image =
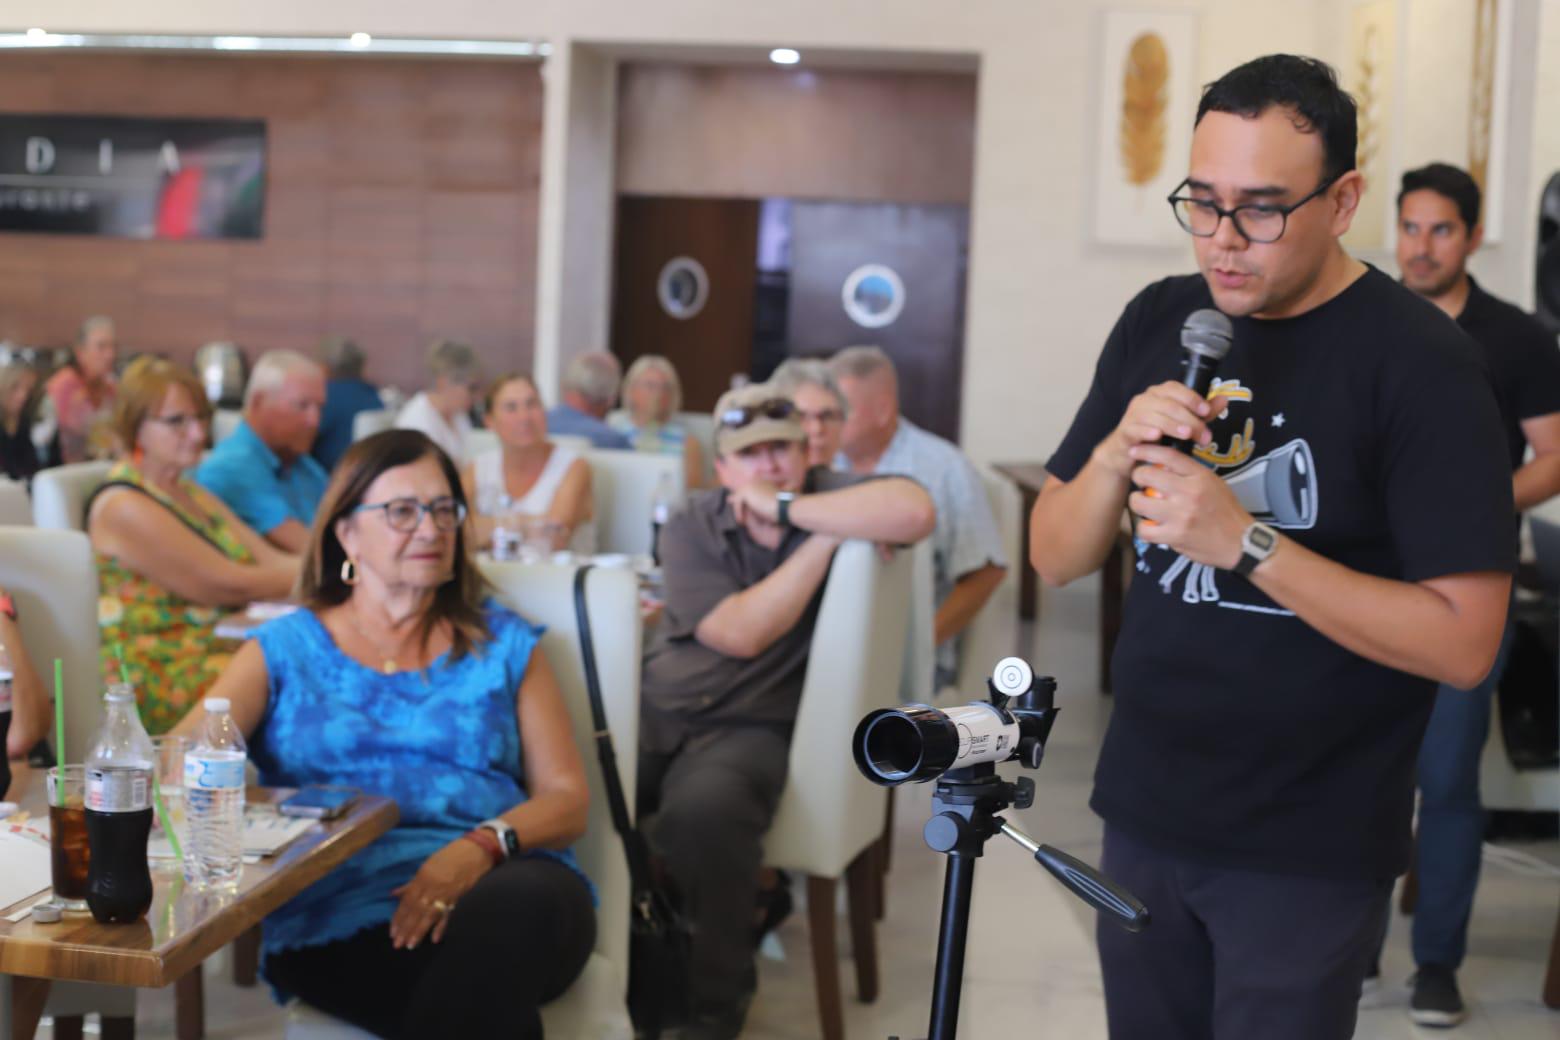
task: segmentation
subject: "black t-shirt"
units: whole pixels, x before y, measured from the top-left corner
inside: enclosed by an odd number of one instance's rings
[[[1502,419],[1512,470],[1521,466],[1527,441],[1519,424],[1524,420],[1560,412],[1560,349],[1555,335],[1518,308],[1489,294],[1470,278],[1471,291],[1457,322],[1468,335],[1484,349]]]
[[[24,419],[13,434],[8,434],[0,426],[0,469],[5,477],[15,480],[29,480],[40,467],[35,448],[30,436],[30,423]]]
[[[1435,684],[1369,661],[1328,640],[1235,573],[1194,565],[1170,549],[1141,542],[1113,662],[1114,712],[1102,748],[1091,805],[1105,820],[1149,844],[1215,866],[1318,876],[1387,878],[1407,868],[1415,760],[1432,705]],[[1503,458],[1499,415],[1476,346],[1429,303],[1372,268],[1338,296],[1305,314],[1286,320],[1234,319],[1234,347],[1219,368],[1216,392],[1228,406],[1213,425],[1215,444],[1203,452],[1253,514],[1317,553],[1364,573],[1408,581],[1514,567],[1511,483]],[[1089,394],[1047,469],[1064,482],[1075,477],[1139,391],[1179,376],[1179,328],[1193,310],[1214,306],[1203,279],[1170,278],[1147,288],[1127,306],[1105,345]]]

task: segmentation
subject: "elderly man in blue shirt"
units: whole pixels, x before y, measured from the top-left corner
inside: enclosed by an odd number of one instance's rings
[[[243,521],[285,552],[303,553],[313,518],[329,478],[325,470],[309,453],[316,436],[326,392],[324,372],[318,364],[298,351],[280,350],[265,353],[256,364],[245,392],[243,418],[233,433],[216,446],[195,471],[195,480],[221,498]]]

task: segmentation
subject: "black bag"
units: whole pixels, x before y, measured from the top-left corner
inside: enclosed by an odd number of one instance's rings
[[[629,818],[601,693],[585,595],[586,577],[591,568],[587,565],[575,572],[574,597],[580,645],[599,759],[614,827],[624,844],[631,882],[631,922],[629,956],[628,1007],[638,1037],[655,1040],[662,1030],[685,1020],[688,1016],[691,928],[681,911],[680,901],[669,887],[658,884],[651,869],[648,843]]]

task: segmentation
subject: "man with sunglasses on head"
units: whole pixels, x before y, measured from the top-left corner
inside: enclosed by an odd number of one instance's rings
[[[932,500],[916,482],[902,477],[860,478],[807,465],[804,433],[791,401],[764,384],[723,394],[715,410],[715,468],[721,487],[696,493],[662,529],[659,544],[665,583],[665,612],[644,661],[638,799],[652,847],[683,894],[694,926],[690,985],[694,1017],[679,1036],[688,1040],[727,1040],[738,1036],[756,983],[752,936],[762,845],[785,781],[789,747],[822,590],[835,549],[846,538],[907,545],[928,536],[936,522]]]
[[[1500,640],[1514,560],[1511,485],[1494,397],[1475,345],[1429,303],[1341,249],[1366,185],[1356,168],[1356,107],[1323,62],[1279,54],[1243,64],[1206,88],[1199,105],[1187,179],[1169,201],[1192,241],[1201,276],[1166,278],[1130,302],[1105,344],[1089,393],[1048,466],[1050,476],[1031,517],[1032,561],[1046,580],[1061,585],[1102,566],[1127,507],[1136,515],[1136,568],[1113,661],[1115,705],[1099,759],[1091,805],[1105,820],[1103,869],[1149,905],[1154,923],[1138,936],[1102,924],[1098,935],[1111,1040],[1349,1040],[1362,983],[1384,921],[1392,879],[1408,865],[1415,757],[1440,683],[1472,687],[1491,669]],[[1233,345],[1205,399],[1180,384],[1179,330],[1191,313],[1215,306],[1233,320]]]

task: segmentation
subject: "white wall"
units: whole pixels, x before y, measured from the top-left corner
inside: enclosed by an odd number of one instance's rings
[[[3,17],[17,28],[38,24],[56,30],[224,32],[411,35],[493,38],[547,37],[567,74],[568,98],[548,100],[549,120],[563,112],[587,122],[547,130],[539,272],[538,370],[553,373],[559,355],[604,339],[610,288],[610,213],[592,167],[610,168],[610,151],[591,145],[591,136],[609,116],[601,100],[610,76],[598,62],[602,51],[637,43],[751,47],[755,55],[773,45],[967,53],[978,57],[980,72],[963,411],[965,444],[981,460],[1044,458],[1058,440],[1083,394],[1104,335],[1130,295],[1151,279],[1192,268],[1189,248],[1125,249],[1093,244],[1088,221],[1097,117],[1097,51],[1101,10],[1120,1],[1000,0],[961,5],[943,0],[791,0],[773,5],[726,0],[544,0],[525,4],[480,0],[387,4],[365,0],[270,0],[265,4],[144,0],[131,6],[91,0],[10,0]],[[1278,50],[1326,55],[1342,37],[1331,28],[1349,0],[1293,3],[1274,0],[1137,0],[1132,6],[1198,10],[1201,14],[1199,80],[1206,81],[1249,57]],[[1522,299],[1528,251],[1514,237],[1479,263],[1492,289]],[[1530,213],[1534,162],[1523,154],[1508,165],[1525,184],[1508,209]],[[1540,61],[1538,71],[1550,85],[1545,154],[1560,152],[1554,106],[1557,72]],[[1543,2],[1545,34],[1555,38],[1558,0],[1515,0],[1533,23]],[[1438,29],[1429,9],[1444,0],[1401,0],[1418,8],[1409,41]]]

